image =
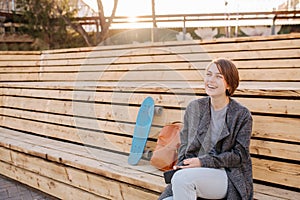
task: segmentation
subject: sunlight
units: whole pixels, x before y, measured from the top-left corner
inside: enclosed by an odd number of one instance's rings
[[[135,16],[129,16],[127,19],[129,23],[134,23],[138,21],[138,18]]]
[[[262,11],[271,11],[279,7],[278,6],[287,0],[226,0],[227,5],[224,4],[225,0],[178,0],[174,2],[174,0],[164,0],[162,1],[156,0],[156,14],[186,14],[205,13],[218,12],[222,13],[226,12],[247,12],[251,11],[255,12]],[[116,16],[130,16],[151,15],[151,0],[119,0],[117,9]],[[113,0],[102,0],[106,15],[109,16],[113,7]],[[82,0],[89,5],[97,12],[97,0]]]
[[[156,15],[180,14],[211,13],[229,13],[252,12],[260,12],[277,10],[281,4],[287,0],[212,0],[177,0],[176,3],[172,0],[164,0],[162,1],[156,0]],[[152,13],[151,8],[151,0],[119,0],[115,16],[125,17],[123,23],[115,23],[111,25],[112,29],[118,28],[122,29],[139,28],[151,28],[153,24],[150,22],[144,22],[139,19],[138,16],[151,16]],[[188,27],[195,27],[238,26],[242,26],[245,22],[248,26],[255,25],[272,25],[273,21],[268,19],[259,21],[255,20],[245,21],[231,19],[225,25],[223,21],[214,21],[213,24],[209,21],[190,21],[185,24]],[[102,0],[105,16],[110,16],[113,8],[113,0]],[[166,28],[173,27],[178,27],[178,22],[158,23],[158,26]],[[97,11],[97,0],[82,0],[90,5],[93,9]],[[223,3],[227,1],[227,5]]]

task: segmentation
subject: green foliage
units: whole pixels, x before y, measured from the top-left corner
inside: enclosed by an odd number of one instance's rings
[[[74,34],[70,34],[66,24],[60,15],[63,15],[70,18],[76,14],[76,10],[71,10],[69,4],[69,0],[17,0],[17,9],[21,12],[17,15],[16,20],[21,24],[20,31],[31,36],[36,39],[42,40],[44,44],[39,48],[44,49],[49,49],[62,48],[69,47],[73,40]],[[58,12],[58,8],[63,12],[60,13]]]

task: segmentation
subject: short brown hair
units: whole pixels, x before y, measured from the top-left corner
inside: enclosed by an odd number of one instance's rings
[[[229,87],[230,88],[226,90],[226,95],[228,96],[232,96],[236,89],[239,85],[239,74],[237,68],[234,63],[230,60],[225,58],[220,58],[212,61],[212,63],[215,63],[218,69],[223,76],[225,80]]]

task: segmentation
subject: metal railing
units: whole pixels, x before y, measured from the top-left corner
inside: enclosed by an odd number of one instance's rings
[[[300,10],[296,10],[292,11],[284,11],[262,12],[253,12],[231,13],[219,13],[197,14],[187,14],[165,15],[156,15],[155,20],[158,27],[217,27],[243,25],[243,26],[260,25],[275,25],[296,24],[300,24]],[[150,15],[146,15],[144,16],[137,16],[133,18],[126,16],[117,16],[113,19],[112,28],[116,27],[119,25],[123,25],[123,27],[129,27],[134,24],[139,25],[144,28],[151,28],[153,24],[153,17]],[[82,17],[78,18],[74,18],[73,20],[81,24],[86,25],[94,25],[99,24],[99,17]]]

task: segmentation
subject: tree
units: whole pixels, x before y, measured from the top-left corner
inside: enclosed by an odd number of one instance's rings
[[[72,41],[69,37],[66,24],[58,15],[56,8],[56,2],[52,0],[16,0],[17,5],[18,15],[15,15],[15,20],[21,23],[22,25],[20,29],[24,33],[28,34],[34,38],[37,38],[41,40],[46,44],[47,48],[53,49],[54,48],[62,48],[66,44],[68,40]],[[60,1],[62,8],[63,6],[65,10],[65,14],[69,19],[75,15],[75,10],[71,11],[68,8],[67,4],[67,0]]]
[[[58,10],[59,16],[62,20],[63,19],[66,24],[67,24],[78,33],[81,35],[88,46],[93,46],[93,43],[87,32],[85,30],[80,24],[72,22],[71,18],[67,11],[66,7],[64,7],[68,4],[64,3],[62,5],[62,2],[57,2],[56,7],[57,12]],[[55,0],[51,0],[53,1]],[[69,3],[68,1],[67,3]]]
[[[93,46],[98,44],[106,40],[108,36],[109,30],[109,28],[115,15],[118,3],[118,0],[114,0],[114,6],[110,17],[109,17],[107,21],[105,16],[104,9],[104,8],[101,0],[97,0],[98,10],[98,19],[100,23],[101,32],[98,28],[98,23],[97,26],[96,41],[93,41],[91,36],[88,35],[88,34],[81,25],[77,23],[72,21],[71,19],[67,17],[62,13],[63,9],[59,8],[58,9],[63,20],[71,27],[83,37],[85,41],[88,46]]]
[[[155,4],[155,0],[151,0],[152,14],[153,27],[151,33],[151,39],[153,43],[155,40],[155,34],[156,36],[155,32],[157,31],[155,31],[157,27],[156,18]]]
[[[80,35],[81,35],[87,46],[94,46],[107,39],[109,32],[109,28],[115,15],[117,7],[118,0],[114,0],[114,6],[111,15],[107,20],[104,13],[104,8],[101,0],[97,0],[98,8],[98,19],[100,26],[101,31],[97,28],[96,39],[93,39],[93,36],[86,32],[81,24],[73,20],[77,12],[77,9],[70,10],[69,1],[71,0],[17,0],[18,10],[22,12],[20,12],[21,16],[18,21],[27,25],[23,26],[23,31],[27,33],[35,38],[39,38],[46,42],[49,46],[49,48],[58,48],[62,44],[66,43],[66,39],[68,36],[68,26],[70,27]]]
[[[114,6],[110,17],[109,17],[107,22],[106,22],[103,5],[101,0],[97,0],[98,8],[99,21],[100,21],[101,32],[99,32],[97,33],[98,37],[97,43],[103,42],[103,41],[107,39],[109,31],[109,28],[115,16],[116,11],[118,3],[118,0],[114,0]]]

